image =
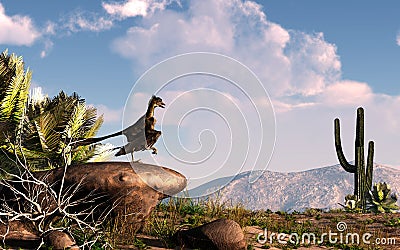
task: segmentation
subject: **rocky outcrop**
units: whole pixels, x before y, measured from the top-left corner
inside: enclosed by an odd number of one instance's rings
[[[158,166],[136,162],[135,163],[123,162],[105,162],[101,163],[91,163],[72,166],[68,167],[65,177],[65,186],[71,186],[81,182],[79,191],[76,195],[76,198],[81,198],[91,192],[104,197],[98,200],[98,211],[103,212],[108,210],[113,207],[111,216],[122,215],[131,215],[131,219],[139,223],[148,216],[159,201],[169,196],[181,192],[186,186],[187,182],[184,176],[173,170]],[[63,168],[47,171],[34,173],[40,178],[46,178],[47,182],[52,183],[61,179],[63,174]],[[87,204],[82,204],[78,209],[86,209]]]
[[[246,241],[242,230],[239,224],[232,220],[226,219],[219,219],[203,225],[192,229],[180,231],[176,233],[175,238],[177,244],[181,247],[186,247],[197,249],[207,249],[230,250],[242,250],[246,249]]]
[[[111,218],[121,216],[139,229],[144,221],[150,214],[159,201],[167,197],[180,192],[186,187],[187,181],[185,177],[176,171],[163,167],[136,162],[132,163],[126,162],[105,162],[101,163],[91,163],[71,166],[66,169],[63,190],[73,190],[79,186],[70,201],[77,201],[82,199],[90,194],[94,199],[94,203],[88,202],[82,202],[77,205],[70,208],[71,212],[87,211],[87,209],[95,207],[94,214],[94,218],[99,217],[109,210]],[[64,169],[60,168],[47,171],[35,172],[35,177],[53,185],[54,190],[59,190],[61,185],[61,180],[64,174]],[[23,225],[18,222],[18,226],[23,226],[29,233],[22,235],[19,239],[17,234],[8,234],[5,239],[20,240],[25,240],[26,237],[33,235],[39,237],[37,232],[30,231]],[[49,196],[44,196],[39,203],[49,207],[57,205],[56,201]],[[2,193],[7,196],[7,191],[3,188]],[[12,196],[12,192],[8,191],[8,194]]]

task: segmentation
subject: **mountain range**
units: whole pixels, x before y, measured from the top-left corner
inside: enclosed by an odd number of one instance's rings
[[[201,196],[205,193],[218,198],[220,202],[228,202],[228,204],[242,204],[245,208],[253,210],[291,211],[295,210],[302,211],[307,208],[313,208],[328,209],[341,207],[337,203],[344,203],[344,199],[347,194],[352,194],[354,189],[354,175],[345,171],[340,165],[336,165],[299,172],[292,172],[286,173],[280,172],[264,171],[259,179],[253,183],[249,183],[250,172],[245,172],[233,177],[227,177],[218,179],[202,185],[189,191],[190,197]],[[400,169],[397,169],[382,165],[374,164],[373,182],[385,182],[390,184],[392,192],[399,194],[400,190]],[[228,184],[221,189],[221,185]]]

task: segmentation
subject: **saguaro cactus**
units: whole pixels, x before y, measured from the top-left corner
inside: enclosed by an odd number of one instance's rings
[[[343,152],[342,147],[340,135],[340,122],[337,117],[334,121],[335,146],[338,158],[341,165],[347,172],[354,174],[354,195],[360,202],[360,207],[364,212],[366,209],[366,196],[368,192],[372,187],[373,167],[374,145],[373,141],[369,141],[368,148],[367,165],[365,169],[364,146],[364,111],[362,107],[357,109],[356,131],[355,146],[355,160],[354,165],[349,163],[346,158]]]

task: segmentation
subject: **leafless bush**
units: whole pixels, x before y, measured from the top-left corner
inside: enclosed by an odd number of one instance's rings
[[[4,244],[10,230],[9,226],[11,222],[19,221],[33,229],[39,236],[41,240],[39,248],[44,244],[44,237],[53,231],[63,231],[72,235],[73,232],[79,231],[81,235],[85,235],[81,248],[91,248],[103,235],[103,233],[101,225],[113,209],[115,204],[110,205],[104,210],[106,195],[96,193],[94,190],[90,192],[82,192],[82,186],[85,180],[83,177],[78,183],[66,183],[67,163],[63,168],[62,177],[57,180],[52,177],[50,172],[44,173],[33,173],[28,167],[25,160],[17,157],[14,163],[20,167],[19,174],[10,173],[0,168],[2,172],[11,178],[0,179],[0,223],[6,226],[5,234],[1,235]]]

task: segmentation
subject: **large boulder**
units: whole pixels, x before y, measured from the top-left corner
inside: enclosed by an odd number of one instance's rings
[[[65,170],[61,168],[45,171],[34,172],[35,177],[47,183],[52,184],[56,192],[63,184],[63,190],[67,190],[73,194],[71,202],[81,200],[78,205],[70,207],[68,211],[86,211],[95,207],[94,214],[94,218],[99,217],[110,211],[111,218],[122,216],[138,229],[160,200],[178,193],[186,187],[187,181],[183,175],[173,170],[158,166],[136,162],[131,163],[127,162],[103,162],[101,163],[92,163],[70,166]],[[39,203],[48,208],[56,206],[57,203],[53,196],[47,195],[42,197]],[[89,195],[94,198],[94,202],[88,202],[87,196]],[[2,193],[6,195],[7,191],[3,188]],[[64,177],[64,184],[60,181]]]
[[[180,192],[186,187],[187,181],[183,175],[173,170],[158,166],[136,162],[132,163],[126,162],[101,162],[99,163],[90,163],[72,166],[68,167],[65,176],[65,187],[77,185],[80,182],[79,192],[75,194],[76,198],[81,198],[92,192],[93,195],[104,196],[96,200],[100,203],[96,205],[99,211],[103,212],[112,208],[111,216],[124,215],[130,215],[132,220],[139,223],[147,217],[160,200]],[[34,174],[41,179],[45,178],[47,182],[54,183],[60,180],[64,173],[64,169],[60,168],[47,171],[37,172]],[[93,206],[93,204],[83,204],[76,209],[86,209],[88,205]]]
[[[177,244],[181,247],[200,249],[234,250],[246,250],[246,242],[244,234],[239,224],[232,220],[226,219],[219,219],[198,227],[187,230],[178,231],[175,235],[175,239]]]

